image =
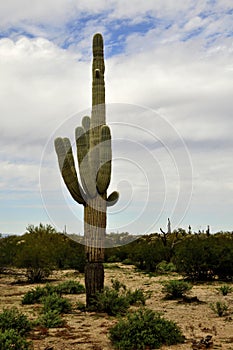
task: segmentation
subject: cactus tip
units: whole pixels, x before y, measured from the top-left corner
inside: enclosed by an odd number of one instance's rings
[[[98,33],[96,33],[93,37],[93,51],[94,57],[100,49],[102,52],[104,44],[103,43],[103,38],[102,34]]]

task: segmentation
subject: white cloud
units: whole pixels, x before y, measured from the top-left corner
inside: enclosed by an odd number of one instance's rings
[[[71,15],[72,6],[68,4],[66,0],[49,0],[45,2],[37,0],[33,1],[33,5],[30,0],[23,0],[19,1],[15,0],[10,0],[6,2],[1,2],[0,7],[0,12],[1,26],[5,26],[11,24],[17,24],[22,21],[31,21],[52,23],[60,21],[64,21],[67,17],[67,15]]]
[[[218,200],[225,209],[231,205],[232,189],[231,142],[232,120],[232,40],[227,36],[230,26],[230,15],[226,13],[232,3],[225,1],[207,4],[202,1],[177,1],[146,1],[131,2],[115,1],[71,1],[68,6],[66,1],[50,0],[46,2],[35,1],[33,7],[28,1],[0,3],[0,26],[7,30],[19,26],[37,37],[30,39],[21,34],[9,34],[10,38],[0,39],[0,62],[1,76],[0,83],[1,149],[0,154],[3,164],[2,180],[1,188],[21,189],[33,192],[38,183],[40,158],[47,140],[61,123],[65,122],[64,128],[59,130],[62,136],[68,135],[73,141],[74,127],[80,123],[81,115],[64,121],[71,115],[90,107],[91,103],[91,38],[94,32],[103,31],[106,43],[105,51],[111,50],[111,44],[122,44],[117,41],[120,36],[125,44],[123,52],[106,60],[106,103],[129,104],[147,106],[165,116],[164,124],[149,114],[144,113],[141,119],[128,114],[126,121],[159,136],[172,153],[176,151],[176,159],[181,169],[185,168],[181,155],[168,125],[174,127],[189,145],[194,168],[194,200],[192,204],[192,211],[196,216],[188,216],[187,220],[198,221],[198,207],[202,199],[208,206],[208,195],[215,204]],[[156,182],[152,192],[157,200],[163,198],[162,172],[166,174],[168,198],[176,198],[179,179],[174,165],[163,148],[155,146],[155,142],[143,132],[113,127],[113,137],[130,137],[136,142],[148,148],[145,154],[139,149],[136,155],[132,150],[126,154],[126,158],[136,160],[135,156],[141,155],[139,165],[150,175],[156,173]],[[60,187],[60,177],[52,144],[45,159],[49,176],[46,186],[55,191]],[[121,164],[116,170],[111,187],[113,191],[121,179],[130,180],[132,176],[132,169]],[[120,32],[121,24],[135,25],[148,20],[152,23],[145,32],[140,33],[140,29],[130,32]],[[135,198],[139,209],[140,195],[145,184],[135,180],[143,178],[143,174],[139,172],[134,179]],[[124,122],[123,113],[115,108],[114,113],[107,116],[109,122]],[[209,205],[207,221],[216,214],[216,206]],[[70,32],[69,21],[77,19],[75,32]],[[65,40],[70,40],[71,45],[68,50],[59,47]],[[158,203],[155,202],[146,218],[153,217],[152,212],[156,212]],[[165,217],[172,209],[167,204],[164,213]],[[188,182],[183,173],[182,181],[185,189]],[[210,35],[216,35],[217,39],[210,44]],[[134,223],[130,227],[131,231],[140,229]],[[162,171],[152,169],[155,164],[161,166]],[[150,151],[156,158],[155,163],[151,162]],[[199,28],[203,30],[198,36],[193,31]],[[83,21],[84,14],[90,14],[90,19]],[[109,223],[116,223],[113,216]],[[116,147],[115,154],[121,150]]]
[[[0,82],[1,88],[1,101],[0,112],[2,117],[1,123],[2,127],[1,132],[11,139],[19,135],[26,136],[31,142],[35,135],[39,138],[46,138],[57,126],[61,122],[72,113],[76,112],[78,108],[81,110],[89,104],[89,98],[86,92],[90,90],[90,71],[88,65],[77,60],[78,56],[66,53],[47,40],[40,38],[31,40],[26,38],[21,38],[15,43],[8,39],[4,39],[0,41],[0,61],[2,72],[2,78]]]

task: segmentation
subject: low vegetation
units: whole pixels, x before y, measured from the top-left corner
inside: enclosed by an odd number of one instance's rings
[[[125,318],[120,319],[117,324],[110,329],[110,338],[113,344],[117,349],[122,350],[159,349],[163,344],[167,345],[171,345],[184,342],[184,338],[178,326],[173,322],[165,319],[151,310],[146,308],[142,308],[133,313],[128,313]]]
[[[70,268],[83,272],[85,263],[84,250],[84,246],[68,238],[66,235],[58,233],[51,225],[43,225],[41,224],[38,226],[29,225],[25,234],[21,236],[11,236],[3,238],[0,238],[0,270],[3,270],[8,267],[13,267],[24,268],[26,271],[25,275],[30,283],[38,283],[47,279],[54,269],[66,269]]]
[[[22,304],[24,305],[29,304],[40,303],[42,298],[52,294],[55,293],[61,296],[63,294],[80,294],[85,293],[85,288],[80,282],[72,280],[68,280],[57,285],[48,284],[48,282],[45,287],[37,287],[27,292],[24,296],[22,300]]]
[[[13,329],[10,329],[3,332],[0,331],[0,350],[12,349],[23,350],[32,350],[33,348],[32,343],[27,341],[25,338],[20,335]]]
[[[233,288],[228,285],[224,285],[220,287],[218,288],[220,289],[218,289],[221,293],[224,297],[225,296],[233,291]]]
[[[102,293],[98,293],[96,298],[95,303],[91,309],[100,312],[105,312],[109,315],[113,316],[125,314],[131,305],[144,305],[147,297],[144,292],[140,289],[136,289],[135,291],[130,291],[132,290],[126,288],[126,286],[117,280],[111,280],[112,286],[110,287],[105,287]],[[83,308],[81,304],[81,309]]]
[[[6,331],[7,330],[14,329],[19,335],[23,336],[27,334],[31,329],[31,325],[27,317],[22,313],[15,308],[11,308],[9,309],[4,309],[4,310],[0,315],[0,328],[2,332]]]
[[[32,322],[16,308],[4,309],[0,315],[0,350],[12,349],[23,350],[32,349],[32,344],[26,339],[33,338],[34,331],[47,333],[49,328],[65,327],[60,331],[55,330],[56,334],[66,334],[69,338],[69,313],[73,310],[72,314],[79,315],[78,309],[86,312],[79,317],[93,317],[97,320],[104,317],[106,324],[105,334],[110,328],[110,338],[115,349],[151,349],[158,348],[163,344],[170,345],[182,342],[184,338],[176,324],[164,318],[155,312],[145,307],[146,301],[150,294],[144,290],[150,290],[154,299],[157,294],[161,300],[161,307],[157,305],[159,310],[163,309],[162,303],[171,303],[179,307],[180,303],[175,303],[165,299],[173,299],[182,298],[181,304],[190,297],[185,295],[192,289],[192,284],[185,281],[215,281],[211,288],[214,292],[211,297],[213,301],[209,308],[209,299],[206,306],[211,316],[211,309],[219,318],[212,318],[220,322],[231,321],[230,305],[232,296],[226,296],[233,291],[231,283],[233,276],[233,233],[221,233],[210,235],[204,233],[190,234],[181,229],[166,234],[166,239],[159,234],[151,234],[132,241],[128,234],[124,233],[123,238],[131,243],[105,250],[106,270],[110,280],[113,276],[130,271],[130,285],[138,286],[133,283],[135,276],[146,279],[141,288],[131,289],[117,279],[112,279],[110,286],[104,288],[103,293],[98,293],[93,310],[86,310],[83,295],[77,298],[73,295],[85,293],[84,285],[75,280],[67,280],[69,275],[65,275],[66,280],[61,283],[48,283],[32,288],[26,292],[21,300],[20,309],[25,305],[25,310],[33,310]],[[17,271],[17,276],[22,284],[15,284],[15,288],[23,288],[27,278],[28,283],[40,283],[45,280],[49,281],[49,275],[55,270],[69,269],[76,270],[75,275],[83,273],[85,261],[83,246],[69,239],[64,235],[57,232],[49,225],[29,226],[26,233],[22,236],[0,237],[0,270],[4,279],[8,272]],[[158,281],[158,290],[152,286],[158,275],[167,282],[163,284],[162,292],[166,298],[162,300],[161,293],[161,287]],[[111,235],[111,239],[121,242],[120,236]],[[220,301],[216,300],[217,296],[216,288],[222,295]],[[115,326],[109,328],[114,321],[114,317],[122,317],[116,320]],[[10,268],[20,267],[20,275],[17,270]],[[195,283],[195,293],[198,284]],[[133,266],[124,266],[120,263]],[[99,315],[100,312],[108,315]],[[171,319],[176,320],[173,314]],[[229,315],[226,319],[222,317]]]
[[[32,349],[32,344],[26,340],[26,336],[32,328],[31,323],[25,315],[15,308],[8,309],[4,309],[2,313],[0,313],[0,350],[13,349],[21,350],[25,350]]]
[[[49,310],[45,312],[35,321],[35,325],[40,325],[47,328],[55,328],[64,326],[65,322],[62,318],[59,311],[56,310],[58,309],[52,310],[49,309]]]
[[[218,301],[214,304],[210,304],[211,309],[220,317],[227,315],[227,312],[229,308],[228,304],[225,304],[227,303],[220,301]]]
[[[165,236],[157,233],[142,236],[137,239],[127,233],[117,234],[110,234],[106,239],[111,242],[110,246],[116,244],[122,244],[122,245],[111,248],[105,250],[105,262],[122,262],[126,264],[132,264],[141,270],[154,273],[171,273],[176,271],[193,281],[207,281],[216,279],[227,281],[232,281],[233,275],[233,237],[231,232],[220,232],[215,234],[199,233],[192,234],[187,232],[181,228],[169,233]],[[51,225],[44,225],[40,224],[39,226],[28,226],[25,234],[21,236],[13,236],[0,238],[0,270],[3,271],[7,268],[13,266],[26,269],[26,277],[30,283],[36,283],[47,279],[54,269],[75,269],[83,273],[85,262],[84,246],[74,241],[82,240],[80,236],[70,235],[74,240],[68,238],[66,235],[58,233]]]
[[[184,297],[185,294],[192,289],[192,285],[190,283],[180,280],[171,280],[169,281],[164,283],[163,291],[166,295],[166,298],[171,299],[175,299]]]
[[[66,313],[70,312],[72,307],[70,301],[67,299],[62,297],[56,293],[52,293],[47,296],[42,298],[43,308],[43,312],[46,313],[50,311],[54,311],[58,313],[59,314]]]

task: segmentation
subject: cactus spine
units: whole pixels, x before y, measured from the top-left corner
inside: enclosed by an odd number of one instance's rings
[[[105,107],[105,90],[104,73],[105,69],[104,60],[103,39],[100,33],[94,35],[93,40],[92,86],[92,108],[91,117],[85,116],[82,120],[82,126],[76,128],[75,133],[77,150],[77,154],[81,184],[79,182],[77,175],[70,141],[66,138],[57,138],[55,141],[55,148],[58,158],[60,170],[64,181],[71,195],[75,201],[84,206],[84,229],[86,260],[85,272],[86,300],[87,306],[90,306],[94,301],[96,293],[102,290],[104,286],[104,270],[103,266],[104,256],[104,244],[106,232],[106,213],[107,207],[115,204],[119,196],[117,192],[114,192],[107,198],[107,191],[111,177],[111,162],[112,158],[111,141],[111,133],[109,128],[106,124]]]

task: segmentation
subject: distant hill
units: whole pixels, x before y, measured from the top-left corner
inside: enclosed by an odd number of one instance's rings
[[[11,235],[14,235],[12,234],[0,233],[0,238],[5,238]]]

